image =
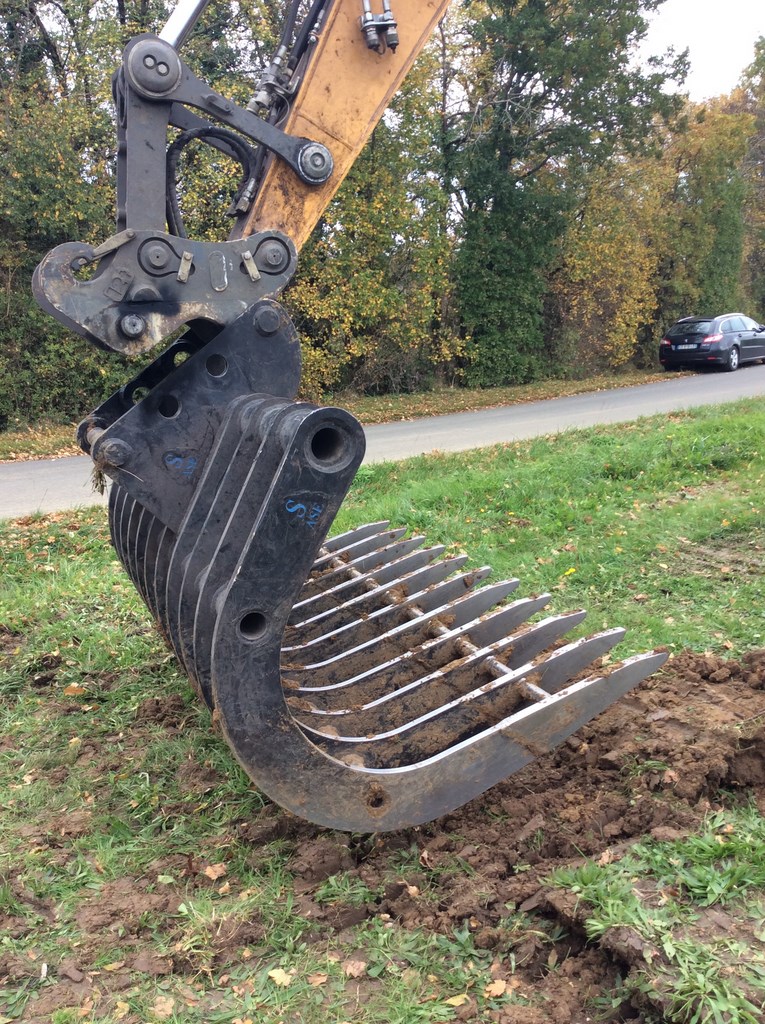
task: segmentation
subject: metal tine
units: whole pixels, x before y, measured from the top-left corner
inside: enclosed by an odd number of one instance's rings
[[[387,731],[357,737],[325,735],[300,723],[310,737],[328,755],[342,760],[350,755],[354,764],[362,763],[369,768],[406,767],[435,756],[490,727],[523,711],[538,709],[565,696],[565,688],[551,694],[536,685],[537,676],[542,673],[544,667],[527,664],[518,670],[488,681],[482,686],[462,695],[446,704],[426,711],[413,720],[397,724],[395,709],[387,717],[384,711],[380,712],[379,720],[383,726],[388,725]],[[613,647],[623,637],[606,632],[569,646],[563,658],[569,680]]]
[[[326,539],[321,550],[323,554],[332,553],[357,542],[372,534],[376,534],[386,530],[389,526],[390,522],[386,520],[366,524]]]
[[[138,518],[135,530],[131,533],[131,548],[130,555],[135,585],[146,605],[150,608],[144,586],[144,562],[146,554],[146,540],[149,529],[150,523],[153,518],[152,514],[141,504],[138,504]]]
[[[547,659],[535,666],[535,673],[528,682],[548,694],[555,694],[570,684],[572,674],[582,669],[572,669],[572,665],[580,659],[581,651],[589,651],[602,643],[604,648],[596,657],[602,656],[623,640],[626,634],[626,629],[618,627],[600,632],[588,638],[582,638],[553,651]]]
[[[237,398],[230,404],[180,527],[167,573],[166,588],[170,634],[179,659],[187,672],[193,673],[193,639],[191,635],[197,598],[196,580],[200,572],[207,568],[220,535],[227,523],[230,510],[251,467],[252,457],[253,419],[257,422],[258,412],[284,403],[274,398],[265,401],[261,396],[245,395]],[[235,560],[239,552],[234,550],[230,556]]]
[[[122,506],[118,526],[118,555],[125,570],[132,580],[133,580],[128,551],[129,524],[136,502],[127,492],[125,501]]]
[[[303,598],[307,585],[301,592],[301,599],[294,604],[291,618],[299,616],[300,610],[314,603],[323,601],[325,595],[333,595],[338,588],[354,582],[372,573],[372,569],[383,570],[390,564],[416,550],[424,543],[425,538],[420,536],[398,541],[370,554],[360,557],[349,563],[342,562],[337,568],[329,571],[320,577],[321,589]]]
[[[168,643],[172,646],[172,640],[168,624],[166,585],[166,580],[172,554],[176,541],[175,535],[168,527],[164,526],[160,534],[157,546],[157,553],[153,571],[153,584],[154,600],[156,607],[156,617],[164,636]]]
[[[587,614],[585,610],[579,610],[565,614],[551,616],[532,625],[522,632],[516,635],[512,649],[505,658],[508,668],[514,669],[527,662],[531,661],[553,644],[562,636],[578,625],[585,619]]]
[[[135,587],[138,588],[137,569],[134,558],[135,550],[135,538],[138,529],[140,517],[143,507],[137,499],[128,499],[133,502],[128,511],[127,504],[123,513],[122,525],[123,535],[123,554],[125,567]]]
[[[329,652],[322,650],[313,642],[291,650],[282,649],[282,677],[288,689],[292,686],[298,688],[300,678],[329,685],[352,677],[369,668],[371,659],[378,664],[387,661],[400,650],[414,649],[421,643],[438,635],[444,625],[458,626],[482,614],[499,601],[502,583],[491,587],[483,588],[423,613],[411,605],[412,617],[401,623],[385,623],[389,628],[361,641],[351,629],[340,630]],[[309,662],[306,656],[319,653],[324,657],[323,661]],[[486,572],[479,578],[485,578]]]
[[[365,554],[378,552],[390,543],[404,536],[407,528],[396,528],[387,530],[355,540],[344,547],[328,553],[322,554],[314,561],[311,571],[304,586],[319,585],[324,578],[342,567],[341,562],[348,566],[353,561]]]
[[[110,496],[110,502],[109,513],[111,540],[120,561],[124,565],[121,547],[121,522],[124,507],[128,497],[127,491],[115,484],[112,489]],[[113,508],[111,502],[112,496],[114,496],[114,501]]]
[[[465,641],[472,644],[476,627],[482,626],[482,643],[476,646],[488,646],[502,641],[508,633],[522,624],[548,603],[550,596],[544,595],[535,599],[520,599],[489,614],[484,618],[473,618],[465,623],[440,633],[414,648],[407,648],[389,660],[371,667],[357,675],[330,685],[294,687],[294,676],[286,688],[292,696],[305,697],[309,705],[329,711],[342,708],[357,707],[418,679],[426,672],[434,671],[465,655]],[[487,595],[494,589],[496,603],[505,598],[518,584],[517,579],[482,589],[478,594]],[[304,674],[313,679],[312,671]]]
[[[359,710],[324,718],[322,726],[320,714],[297,716],[300,723],[329,755],[341,757],[343,749],[356,755],[361,754],[367,767],[401,766],[402,744],[407,750],[408,764],[428,757],[532,703],[539,703],[550,698],[551,692],[543,685],[546,675],[569,682],[580,672],[614,647],[623,637],[625,631],[616,629],[567,645],[538,664],[529,663],[510,671],[497,657],[502,645],[480,650],[444,670],[433,673],[408,687]],[[390,753],[391,739],[399,754]],[[368,745],[372,760],[366,756]]]
[[[159,543],[164,527],[160,520],[152,515],[149,530],[147,534],[143,564],[143,587],[147,604],[153,616],[157,618],[156,594],[154,584],[154,577]]]
[[[432,558],[426,559],[425,564],[409,572],[412,564],[403,564],[399,570],[400,574],[385,583],[373,581],[370,587],[361,593],[332,605],[327,609],[287,627],[284,639],[288,645],[295,645],[336,630],[344,623],[354,622],[390,608],[402,607],[410,594],[421,593],[444,580],[467,561],[466,555],[450,560],[434,561],[445,550],[441,547]],[[422,556],[426,551],[402,559],[404,563],[423,561]]]
[[[488,576],[491,570],[487,567],[451,577],[419,592],[412,593],[402,601],[394,601],[366,615],[347,621],[341,620],[337,628],[327,628],[318,636],[312,638],[303,643],[283,644],[282,653],[287,662],[296,654],[302,661],[306,658],[321,660],[379,638],[383,634],[398,626],[440,609],[442,614],[448,614],[448,605]],[[465,563],[465,556],[436,563],[442,570],[452,562]]]
[[[113,483],[110,489],[108,499],[108,518],[110,534],[110,540],[116,551],[115,528],[117,509],[124,499],[125,493],[117,483]]]
[[[249,468],[234,501],[226,501],[221,508],[225,525],[214,531],[208,568],[190,581],[188,570],[183,581],[189,580],[191,595],[197,594],[192,616],[185,619],[186,635],[190,635],[193,643],[192,659],[187,667],[199,683],[208,705],[212,707],[211,657],[215,618],[213,611],[217,592],[230,582],[251,530],[256,522],[288,446],[289,428],[293,420],[299,422],[312,407],[306,403],[281,402],[275,406],[267,398],[264,402],[264,414],[254,413],[258,431],[253,439]],[[222,493],[228,493],[224,482],[215,494],[216,503]]]

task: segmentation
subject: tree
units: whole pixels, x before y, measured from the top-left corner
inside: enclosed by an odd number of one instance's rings
[[[717,314],[740,306],[744,232],[744,206],[746,195],[744,161],[753,124],[752,116],[731,105],[729,99],[719,99],[705,104],[687,104],[684,131],[674,134],[666,146],[664,158],[672,170],[671,184],[665,198],[668,217],[662,240],[656,322],[658,330],[680,317],[695,313]]]
[[[598,167],[618,151],[629,151],[651,143],[657,120],[671,116],[678,102],[661,90],[669,78],[682,79],[686,66],[685,55],[656,59],[646,72],[632,60],[633,49],[646,33],[645,13],[657,9],[663,0],[514,0],[501,4],[472,2],[473,84],[467,103],[461,179],[465,225],[458,265],[461,310],[472,339],[469,379],[480,384],[530,379],[538,374],[546,348],[542,327],[547,278],[556,262],[568,212],[576,207],[575,183],[582,167]]]
[[[749,138],[744,165],[744,171],[747,183],[747,199],[745,204],[744,277],[743,286],[750,309],[757,311],[752,314],[765,320],[765,37],[760,37],[756,44],[754,61],[745,71],[741,91],[741,105],[753,118],[752,131]]]
[[[552,290],[560,305],[562,323],[568,325],[567,337],[571,346],[568,356],[581,370],[622,366],[633,358],[637,350],[640,327],[651,321],[655,310],[658,266],[668,227],[665,200],[671,175],[669,164],[652,153],[646,156],[620,155],[591,173],[580,209],[570,220],[562,242],[561,264],[551,282]]]

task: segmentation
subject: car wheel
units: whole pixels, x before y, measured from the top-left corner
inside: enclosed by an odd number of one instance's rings
[[[730,350],[725,367],[726,371],[733,372],[738,369],[740,361],[739,350],[737,346],[733,346]]]

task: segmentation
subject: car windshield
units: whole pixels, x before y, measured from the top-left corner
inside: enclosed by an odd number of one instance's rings
[[[670,337],[674,337],[692,335],[706,335],[712,332],[713,325],[713,321],[705,320],[704,321],[682,322],[674,324],[666,334]]]

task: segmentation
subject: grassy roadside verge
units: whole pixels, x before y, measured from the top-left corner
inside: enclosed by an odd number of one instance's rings
[[[521,403],[640,384],[666,379],[666,374],[631,371],[617,376],[602,376],[579,381],[549,380],[521,386],[490,389],[468,389],[444,388],[421,394],[368,397],[345,393],[327,397],[325,404],[334,404],[348,409],[364,424],[391,422]],[[27,428],[0,432],[0,462],[30,460],[81,454],[74,440],[75,424],[41,423]]]
[[[5,570],[0,602],[0,872],[0,913],[5,930],[0,940],[0,1020],[202,1024],[278,1022],[388,1024],[467,1020],[501,1023],[532,1020],[539,1007],[533,986],[517,984],[515,945],[498,955],[478,945],[472,920],[456,917],[450,934],[405,927],[390,913],[376,911],[391,888],[416,901],[423,919],[442,898],[446,872],[430,871],[414,829],[390,842],[381,881],[350,874],[348,856],[361,861],[375,840],[348,836],[332,871],[306,893],[305,879],[327,848],[319,832],[271,809],[247,781],[197,705],[109,549],[102,510],[21,519],[0,528]],[[460,454],[363,468],[335,529],[385,517],[494,567],[496,577],[520,575],[523,594],[551,591],[554,611],[588,607],[588,631],[621,624],[630,629],[620,655],[662,644],[735,656],[765,645],[765,409],[758,401]],[[710,827],[695,851],[648,848],[640,863],[619,861],[564,880],[591,907],[592,939],[611,922],[614,902],[626,906],[636,872],[653,871],[658,901],[674,869],[669,856],[699,864],[720,836],[745,836],[748,861],[728,846],[727,862],[746,864],[749,908],[765,900],[765,877],[754,874],[751,858],[763,843],[763,817],[754,808]],[[765,971],[761,949],[748,951],[753,968],[743,991],[736,972],[716,976],[709,959],[714,942],[697,935],[681,952],[691,960],[684,975],[646,956],[645,988],[661,991],[666,1022],[739,1021]],[[551,973],[558,969],[557,934],[542,916],[530,922],[519,907],[500,907],[506,933],[533,934]],[[700,972],[721,1015],[697,1016],[698,1001],[682,987]],[[685,908],[700,917],[717,871],[698,877]],[[671,941],[668,907],[641,937],[647,946]],[[311,849],[300,874],[295,865],[294,834]],[[465,850],[448,870],[472,877]],[[372,907],[361,923],[352,911]]]

